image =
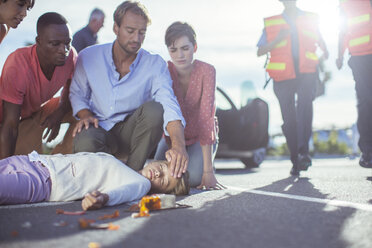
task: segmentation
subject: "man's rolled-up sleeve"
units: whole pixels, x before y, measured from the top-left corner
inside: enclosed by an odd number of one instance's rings
[[[90,109],[89,103],[90,99],[91,91],[86,73],[84,69],[83,64],[81,57],[78,57],[76,64],[74,75],[71,82],[69,98],[70,98],[72,108],[74,117],[80,111],[84,109]]]

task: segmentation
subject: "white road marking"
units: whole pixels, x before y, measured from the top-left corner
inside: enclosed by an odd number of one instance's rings
[[[368,204],[356,203],[344,201],[336,200],[324,199],[311,197],[296,195],[286,194],[273,192],[269,192],[260,190],[253,190],[241,188],[239,187],[227,186],[228,189],[255,194],[270,196],[284,198],[297,200],[311,202],[324,204],[333,206],[338,207],[347,207],[365,211],[372,212],[372,205]]]

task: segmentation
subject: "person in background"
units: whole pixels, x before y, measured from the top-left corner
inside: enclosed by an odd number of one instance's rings
[[[296,4],[296,0],[280,0],[284,6],[284,10],[282,14],[270,17],[264,19],[264,30],[258,44],[257,56],[261,56],[266,54],[270,54],[270,60],[266,67],[266,71],[274,81],[274,92],[279,101],[283,120],[283,124],[282,128],[290,153],[290,158],[293,165],[290,174],[297,176],[300,170],[307,170],[312,162],[309,153],[309,141],[312,134],[313,102],[315,97],[316,85],[318,76],[317,68],[319,59],[315,52],[318,46],[323,52],[323,58],[328,59],[328,51],[318,28],[318,16],[313,13],[303,11],[298,8]]]
[[[168,67],[173,81],[172,87],[175,94],[180,105],[182,113],[187,123],[185,130],[186,149],[189,156],[189,164],[188,169],[191,187],[220,189],[224,187],[216,181],[214,170],[213,162],[217,147],[217,126],[215,114],[216,71],[212,65],[193,58],[194,54],[197,50],[196,35],[194,30],[188,23],[176,22],[168,27],[165,36],[165,42],[171,59],[168,63]],[[165,159],[165,153],[169,148],[169,139],[167,136],[160,141],[155,155],[155,159]]]
[[[76,50],[78,52],[87,47],[93,45],[97,43],[97,34],[99,30],[103,27],[104,23],[105,15],[103,11],[101,9],[95,8],[91,13],[89,19],[88,25],[77,32],[73,35],[72,45]]]
[[[366,0],[362,1],[356,1],[344,0],[340,2],[341,26],[339,36],[338,57],[336,60],[336,65],[339,70],[343,67],[343,54],[347,48],[351,56],[348,63],[352,71],[355,82],[355,86],[357,98],[357,107],[358,111],[357,126],[359,133],[359,138],[358,145],[362,154],[359,163],[363,168],[372,168],[372,97],[372,73],[371,69],[372,57],[372,12],[371,1]]]
[[[18,26],[23,20],[27,15],[27,11],[31,9],[34,5],[35,4],[35,0],[0,0],[0,44],[9,31],[10,28],[16,29]]]
[[[146,161],[160,140],[163,132],[170,136],[172,147],[167,151],[166,158],[169,162],[173,177],[180,177],[187,170],[188,156],[185,148],[184,131],[185,122],[171,86],[172,81],[165,61],[158,55],[152,54],[141,48],[150,19],[144,6],[138,2],[126,1],[117,7],[114,13],[114,31],[117,39],[112,43],[91,46],[83,50],[79,54],[75,71],[70,90],[70,98],[74,116],[80,119],[74,131],[74,152],[106,152],[112,154],[126,162],[126,164],[137,171],[142,169]]]
[[[150,191],[154,193],[163,193],[179,195],[186,195],[189,191],[187,173],[180,178],[175,178],[170,175],[169,164],[165,161],[152,161],[142,170],[137,173],[111,155],[104,153],[87,153],[47,155],[40,155],[35,151],[27,155],[19,155],[0,160],[0,205],[9,204],[35,203],[45,201],[69,201],[82,199],[82,209],[87,210],[99,209],[105,206],[112,206],[140,199]]]
[[[72,133],[75,121],[71,112],[71,107],[68,96],[72,76],[74,71],[76,56],[76,51],[70,47],[71,39],[69,26],[66,19],[60,14],[52,12],[41,15],[37,22],[37,31],[36,44],[31,46],[18,49],[10,55],[5,62],[0,80],[0,159],[17,154],[27,154],[34,150],[42,153],[42,138],[46,138],[48,143],[58,136],[61,123],[71,123],[62,143],[55,148],[55,152],[72,153]],[[62,87],[63,90],[60,97],[52,98]]]

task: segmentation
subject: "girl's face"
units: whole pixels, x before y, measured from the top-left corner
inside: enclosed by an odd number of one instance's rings
[[[30,7],[30,0],[8,0],[5,2],[0,1],[0,24],[5,24],[11,27],[12,28],[17,28],[17,27],[27,15],[27,11]]]
[[[179,179],[172,177],[171,174],[170,170],[168,168],[168,164],[164,161],[152,161],[140,171],[140,174],[150,180],[151,184],[151,192],[156,193],[164,193],[169,192],[175,188]]]
[[[187,36],[182,36],[174,41],[172,45],[168,47],[168,51],[170,55],[172,61],[176,67],[176,68],[180,69],[184,69],[188,68],[192,65],[193,59],[193,55],[196,51],[196,43],[195,46],[194,46]]]

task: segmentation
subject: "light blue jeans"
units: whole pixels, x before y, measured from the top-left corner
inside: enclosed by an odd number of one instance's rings
[[[189,157],[188,169],[187,170],[189,173],[189,183],[191,187],[196,187],[200,185],[202,179],[203,173],[203,155],[201,147],[200,142],[197,142],[193,144],[185,147]],[[162,138],[157,147],[157,149],[155,155],[155,159],[158,160],[165,160],[165,152],[169,149],[164,138]],[[213,163],[214,159],[218,146],[216,142],[212,147],[213,156],[212,157],[212,161]]]

